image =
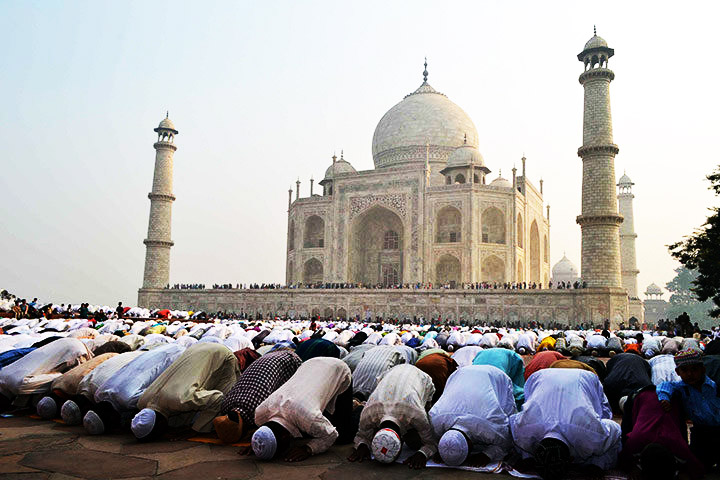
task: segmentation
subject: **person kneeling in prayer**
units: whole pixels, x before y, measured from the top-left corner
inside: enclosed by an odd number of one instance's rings
[[[471,365],[454,372],[448,380],[443,394],[429,412],[431,423],[436,434],[439,438],[438,451],[444,463],[450,466],[461,466],[482,467],[489,463],[502,461],[512,448],[512,439],[509,427],[509,417],[517,412],[513,392],[513,384],[509,377],[497,367],[486,365]]]
[[[222,344],[204,342],[191,345],[166,369],[152,382],[139,399],[137,406],[141,411],[131,421],[131,430],[139,440],[150,440],[161,435],[167,426],[177,426],[192,423],[192,429],[199,432],[209,432],[212,426],[212,421],[220,410],[224,395],[236,382],[239,371],[238,363],[232,351]]]
[[[293,376],[258,406],[255,412],[255,424],[260,426],[252,436],[251,449],[246,449],[244,453],[253,453],[262,460],[271,460],[281,455],[287,462],[297,462],[327,451],[344,432],[348,428],[352,428],[352,402],[351,375],[349,367],[341,360],[329,357],[316,357],[302,363]],[[305,434],[313,438],[305,445],[290,447],[294,439],[301,438]]]
[[[614,467],[621,447],[621,426],[612,420],[612,412],[597,374],[581,369],[547,368],[536,372],[530,376],[525,387],[526,399],[522,412],[510,417],[510,426],[514,443],[524,460],[534,459],[537,470],[544,479],[562,478],[571,464],[578,466],[604,470]]]
[[[427,462],[437,451],[437,444],[427,412],[435,391],[431,377],[413,365],[397,365],[385,373],[368,400],[361,414],[358,434],[355,438],[355,447],[347,460],[354,462],[370,458],[371,453],[378,462],[391,463],[397,460],[405,439],[411,448],[420,448],[417,452],[404,462],[411,468],[424,468]]]

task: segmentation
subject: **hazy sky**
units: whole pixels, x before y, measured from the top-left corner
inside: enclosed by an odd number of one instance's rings
[[[300,176],[302,196],[309,195],[309,177],[320,180],[334,153],[342,150],[357,170],[372,169],[371,138],[381,115],[421,84],[423,56],[428,56],[429,83],[464,109],[472,118],[480,135],[479,147],[494,179],[501,168],[506,179],[525,152],[530,181],[545,180],[545,201],[551,205],[551,264],[566,254],[580,267],[580,229],[574,219],[580,212],[581,162],[575,151],[581,145],[583,88],[577,81],[583,65],[575,58],[592,34],[593,23],[616,53],[609,64],[616,74],[611,93],[618,178],[625,169],[633,181],[640,291],[653,281],[662,285],[672,278],[675,264],[665,247],[703,223],[710,205],[717,204],[703,179],[717,164],[720,61],[715,60],[719,2],[536,2],[479,1],[457,2],[384,1],[340,2],[202,2],[6,1],[0,2],[0,196],[2,206],[0,286],[20,295],[62,302],[135,303],[142,277],[154,158],[155,128],[167,109],[179,132],[175,157],[171,282],[284,282],[287,191]]]

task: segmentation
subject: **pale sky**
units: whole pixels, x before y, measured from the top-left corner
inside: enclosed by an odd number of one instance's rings
[[[583,90],[577,79],[583,68],[576,56],[592,34],[593,23],[616,53],[608,65],[617,75],[611,86],[617,177],[625,170],[634,182],[636,243],[641,292],[653,281],[664,287],[676,266],[665,247],[703,223],[709,206],[718,204],[703,177],[717,166],[720,62],[714,60],[720,2],[701,2],[371,1],[355,2],[198,2],[10,1],[0,1],[0,150],[2,211],[0,289],[49,301],[135,304],[142,277],[154,158],[155,128],[168,109],[177,129],[175,162],[171,283],[284,282],[287,191],[300,176],[302,197],[308,195],[311,175],[319,182],[334,153],[341,150],[357,170],[372,169],[371,139],[376,125],[385,112],[422,83],[423,57],[428,56],[429,83],[465,110],[478,128],[480,150],[494,179],[501,168],[506,179],[525,152],[531,182],[545,181],[545,202],[551,205],[551,257],[553,266],[565,252],[580,267],[580,229],[574,219],[580,212],[582,162],[575,152],[581,144]]]

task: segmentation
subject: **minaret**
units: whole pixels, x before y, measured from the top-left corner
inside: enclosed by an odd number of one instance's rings
[[[172,193],[173,177],[173,156],[177,148],[174,144],[174,136],[179,133],[167,116],[154,131],[158,133],[158,138],[154,146],[156,152],[153,185],[152,190],[148,195],[151,202],[147,240],[143,240],[146,247],[146,256],[143,283],[143,289],[158,288],[164,288],[169,282],[170,249],[174,244],[171,239],[171,222],[172,202],[176,199]]]
[[[576,221],[580,225],[582,234],[581,277],[589,287],[621,287],[619,232],[619,227],[624,219],[618,213],[615,184],[614,158],[620,149],[613,143],[609,88],[610,83],[614,78],[614,72],[607,68],[608,59],[613,56],[614,50],[608,47],[606,41],[595,34],[585,45],[584,50],[576,57],[585,65],[585,70],[578,78],[584,89],[583,146],[578,149],[578,154],[583,160],[582,210]]]
[[[624,220],[620,228],[620,242],[622,286],[627,290],[629,299],[629,312],[631,316],[635,316],[641,323],[644,318],[644,313],[642,303],[639,299],[637,279],[639,272],[637,268],[635,242],[637,235],[634,230],[633,199],[632,186],[635,185],[625,173],[617,183],[618,191],[617,197],[619,208],[619,213],[623,216]]]

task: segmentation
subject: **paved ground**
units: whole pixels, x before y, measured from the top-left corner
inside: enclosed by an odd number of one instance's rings
[[[88,436],[81,426],[72,427],[56,422],[44,421],[26,416],[18,416],[10,418],[0,418],[0,479],[64,480],[81,479],[97,480],[153,478],[167,480],[189,480],[200,479],[225,480],[260,479],[287,480],[317,478],[324,480],[376,480],[435,479],[454,480],[468,477],[484,480],[513,479],[508,475],[485,474],[449,469],[428,468],[420,471],[411,470],[399,463],[388,466],[372,462],[355,464],[346,461],[351,446],[338,446],[325,453],[298,464],[289,464],[282,462],[264,462],[237,454],[238,447],[184,440],[140,443],[129,433]],[[622,479],[627,477],[607,475],[604,480]],[[720,474],[705,477],[712,480],[720,480]]]
[[[334,447],[328,452],[298,464],[289,464],[282,462],[261,462],[249,457],[238,456],[238,447],[201,443],[183,440],[139,444],[130,433],[95,436],[88,436],[82,427],[73,427],[23,416],[0,419],[0,479],[60,480],[83,479],[104,480],[114,478],[125,479],[155,478],[164,480],[197,479],[229,480],[242,479],[298,479],[319,478],[323,480],[345,480],[353,478],[367,480],[423,479],[438,478],[453,480],[468,476],[466,472],[447,469],[429,469],[414,471],[400,464],[387,466],[368,461],[360,465],[347,462],[345,458],[351,450],[349,446]],[[472,473],[473,477],[480,479],[511,479],[506,475],[491,475]]]

